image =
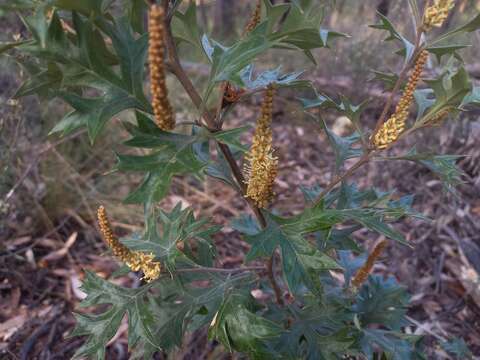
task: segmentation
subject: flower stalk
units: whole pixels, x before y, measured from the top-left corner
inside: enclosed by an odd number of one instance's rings
[[[278,160],[273,154],[271,122],[272,118],[274,89],[274,85],[269,85],[266,91],[261,108],[261,114],[257,122],[250,151],[246,156],[247,163],[245,167],[248,179],[247,184],[246,197],[252,199],[259,208],[265,208],[273,197],[273,186],[277,174]]]
[[[406,86],[401,98],[396,106],[395,111],[391,116],[379,129],[375,134],[373,138],[373,143],[376,149],[382,150],[387,148],[390,144],[394,143],[405,129],[406,123],[409,113],[409,109],[413,101],[413,94],[417,87],[419,80],[428,57],[428,52],[424,49],[419,55],[416,61],[415,66]]]
[[[168,91],[166,86],[166,82],[164,58],[165,52],[164,48],[165,36],[165,10],[160,6],[155,4],[151,6],[149,16],[149,47],[148,52],[150,72],[150,81],[152,100],[152,105],[156,123],[159,128],[165,131],[173,130],[175,126],[175,119],[171,105],[168,99]]]
[[[352,281],[352,285],[354,288],[358,288],[365,282],[372,270],[375,263],[379,257],[382,253],[387,244],[387,240],[383,240],[377,244],[369,255],[365,263],[357,272],[355,276]]]
[[[449,11],[455,6],[454,0],[435,0],[433,4],[426,8],[423,20],[423,23],[425,30],[429,30],[433,27],[441,27],[445,21],[448,17]]]
[[[161,264],[154,261],[154,255],[151,253],[146,253],[138,251],[132,251],[124,245],[115,237],[106,213],[104,206],[99,206],[97,213],[98,223],[105,242],[111,248],[113,255],[123,262],[133,271],[142,271],[144,274],[143,280],[150,282],[156,279],[160,276],[161,268]]]

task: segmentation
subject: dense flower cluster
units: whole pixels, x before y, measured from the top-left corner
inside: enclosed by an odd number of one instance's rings
[[[152,5],[149,17],[149,52],[148,50],[150,71],[151,83],[152,105],[155,117],[155,121],[159,128],[165,131],[172,130],[175,126],[175,120],[172,108],[168,98],[168,91],[166,85],[164,58],[164,37],[165,33],[164,14],[163,8],[157,5]]]
[[[107,217],[106,211],[104,207],[100,206],[97,213],[99,227],[105,241],[111,249],[114,255],[128,266],[134,271],[142,271],[144,275],[143,279],[149,282],[156,279],[160,276],[161,267],[160,263],[154,261],[154,255],[137,251],[132,251],[122,244],[119,241],[114,235]]]
[[[454,0],[435,0],[433,5],[427,7],[424,17],[423,22],[425,29],[428,30],[433,27],[441,27],[448,16],[449,11],[454,7]]]
[[[401,133],[404,131],[409,112],[410,106],[413,100],[413,95],[418,83],[425,64],[428,58],[428,52],[424,50],[419,54],[413,72],[410,77],[400,100],[395,109],[394,113],[381,127],[374,135],[373,142],[377,149],[384,149],[397,140]]]
[[[254,11],[251,16],[249,21],[246,26],[244,30],[244,34],[247,34],[253,30],[259,23],[261,19],[261,0],[257,0],[257,3]]]
[[[387,244],[387,240],[383,240],[377,244],[373,250],[369,255],[365,263],[357,272],[352,281],[352,285],[356,288],[359,288],[366,280],[371,272],[376,261],[382,253]]]
[[[257,122],[250,152],[246,156],[247,163],[246,168],[248,179],[246,196],[254,201],[258,207],[265,208],[273,196],[273,186],[277,173],[278,159],[273,155],[271,126],[273,105],[274,86],[270,85],[266,91],[263,101],[261,110],[261,114]]]

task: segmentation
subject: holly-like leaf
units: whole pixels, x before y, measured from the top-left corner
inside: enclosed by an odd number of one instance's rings
[[[416,128],[417,127],[421,126],[429,121],[442,111],[445,110],[450,110],[459,109],[464,99],[472,90],[472,85],[468,75],[464,68],[462,67],[454,69],[449,68],[435,80],[425,80],[425,81],[433,91],[435,102],[424,116],[415,123]]]
[[[176,11],[172,20],[172,32],[177,44],[185,42],[194,47],[198,50],[202,51],[203,47],[199,27],[198,29],[196,10],[196,2],[190,2],[184,14],[179,11]]]
[[[395,360],[414,359],[422,359],[426,358],[422,356],[416,348],[416,344],[420,337],[418,336],[412,336],[408,337],[399,332],[376,329],[362,329],[363,336],[360,342],[363,352],[368,358],[373,358],[375,353],[376,355],[378,347],[383,350],[385,356],[389,359]]]
[[[209,328],[209,338],[218,340],[230,351],[234,350],[247,353],[253,359],[263,359],[267,356],[271,356],[272,352],[267,350],[265,342],[280,335],[283,331],[281,327],[275,323],[254,313],[252,307],[253,299],[248,295],[244,295],[240,293],[231,293],[223,302],[215,316]]]
[[[135,38],[127,17],[123,17],[115,20],[113,24],[102,19],[102,26],[104,30],[108,35],[112,41],[113,46],[119,59],[123,82],[127,91],[132,94],[147,108],[149,103],[144,94],[143,86],[144,72],[148,43],[148,34],[144,34],[137,38]]]
[[[74,356],[76,358],[88,357],[98,359],[103,359],[105,355],[105,349],[107,344],[116,333],[124,317],[128,312],[129,322],[135,325],[129,328],[129,332],[135,332],[129,335],[129,346],[135,346],[139,341],[146,342],[159,349],[159,345],[152,333],[153,321],[153,316],[147,302],[144,299],[149,287],[147,286],[134,289],[125,288],[111,283],[99,277],[91,272],[87,271],[81,289],[88,295],[81,304],[82,307],[87,307],[107,304],[111,305],[109,309],[97,315],[93,315],[78,313],[75,314],[77,324],[70,336],[77,336],[88,335],[87,341],[78,349]],[[133,335],[135,340],[130,340]]]
[[[273,345],[277,349],[288,359],[334,359],[340,357],[349,353],[349,349],[355,344],[359,332],[345,324],[352,321],[352,316],[341,301],[338,296],[322,297],[321,301],[311,298],[306,299],[307,304],[301,309],[290,307],[294,320],[290,322],[289,331],[283,334]]]
[[[207,90],[207,95],[215,83],[228,80],[239,86],[244,86],[239,73],[258,56],[275,45],[275,41],[268,39],[265,35],[265,25],[259,25],[250,33],[244,38],[238,41],[230,47],[224,47],[214,44],[214,49],[212,55],[212,65],[209,86]]]
[[[353,308],[357,314],[363,327],[373,324],[381,324],[392,330],[398,330],[408,323],[405,319],[409,297],[405,289],[397,284],[394,278],[391,277],[385,280],[380,276],[369,276],[368,280],[361,288],[356,299],[356,303]]]
[[[459,50],[469,47],[469,45],[446,45],[442,46],[435,46],[427,47],[426,50],[436,56],[438,62],[440,63],[441,59],[444,55],[452,55],[456,57],[457,59],[461,61],[461,59],[457,52]]]
[[[294,293],[298,292],[305,284],[310,288],[314,288],[317,286],[315,276],[315,272],[331,269],[335,269],[339,268],[338,264],[331,258],[313,247],[303,238],[303,234],[310,232],[309,229],[312,225],[308,220],[297,217],[288,219],[270,216],[267,216],[267,227],[257,234],[246,236],[247,241],[251,243],[252,247],[246,257],[247,262],[262,256],[270,256],[278,246],[281,249],[283,273],[290,290]],[[316,222],[316,226],[321,226],[321,222],[327,227],[331,225],[332,219],[327,217]]]
[[[432,45],[436,45],[440,43],[444,43],[446,39],[447,40],[454,36],[464,33],[468,33],[473,32],[480,28],[480,14],[478,14],[471,20],[465,24],[461,26],[442,35],[433,42]]]
[[[178,258],[186,260],[185,255],[191,260],[203,266],[211,266],[215,255],[215,250],[210,237],[221,229],[217,226],[205,228],[208,221],[204,219],[196,220],[191,209],[182,210],[179,202],[171,212],[160,211],[158,215],[153,210],[147,217],[146,229],[143,235],[139,236],[137,235],[121,239],[122,243],[133,250],[141,251],[154,254],[170,271],[174,272],[176,262]],[[191,241],[196,241],[196,246],[199,251],[197,255],[194,255],[191,248]],[[160,224],[161,230],[160,234],[158,228]],[[182,250],[178,248],[180,245]]]
[[[278,47],[304,50],[308,56],[312,59],[314,58],[309,51],[317,48],[328,47],[333,39],[341,37],[349,37],[345,34],[321,28],[320,25],[323,18],[323,5],[311,5],[302,8],[297,2],[293,2],[285,19],[278,30],[269,35],[270,39],[279,41]],[[267,10],[267,17],[269,12],[273,10],[271,8]],[[271,21],[268,28],[271,29]]]
[[[370,25],[371,28],[387,31],[389,36],[384,41],[397,41],[401,42],[402,46],[401,51],[405,58],[405,64],[412,58],[414,51],[414,45],[396,30],[396,29],[389,19],[381,13],[376,12],[380,19],[380,23],[378,24]]]
[[[144,20],[147,9],[147,4],[142,0],[124,0],[124,5],[127,9],[128,18],[131,26],[134,31],[140,34],[145,34],[145,24]]]
[[[255,77],[254,76],[254,65],[250,63],[242,72],[240,76],[247,89],[252,90],[256,90],[266,88],[270,84],[276,84],[277,87],[302,87],[307,88],[311,87],[310,81],[298,79],[302,72],[298,72],[283,74],[281,72],[281,67],[271,70],[267,70],[262,72]]]
[[[453,192],[455,192],[455,187],[462,183],[463,183],[464,172],[456,166],[456,162],[463,156],[455,155],[437,155],[429,153],[418,153],[414,147],[406,155],[392,158],[398,160],[407,160],[416,162],[426,167],[440,178],[446,190]]]
[[[398,80],[398,75],[394,73],[390,72],[384,72],[373,70],[374,77],[369,81],[377,81],[381,82],[384,86],[386,91],[387,90],[393,90],[393,89],[395,85]]]
[[[157,128],[146,131],[136,127],[132,132],[133,137],[124,144],[130,146],[148,148],[155,150],[149,154],[144,156],[132,155],[118,155],[118,162],[117,169],[124,171],[136,171],[147,172],[143,182],[137,189],[126,198],[126,203],[145,203],[149,206],[155,202],[163,198],[168,192],[173,176],[189,173],[200,174],[206,165],[203,159],[198,156],[195,145],[204,141],[206,137],[201,133],[190,136],[164,132]]]
[[[416,121],[419,121],[424,115],[428,109],[432,107],[435,103],[434,93],[432,89],[428,88],[426,89],[419,89],[414,92],[414,98],[416,102],[417,106],[417,114]]]
[[[342,137],[336,134],[328,128],[324,120],[322,118],[321,122],[328,139],[335,152],[335,163],[337,171],[341,169],[347,159],[355,158],[361,156],[363,152],[361,148],[355,147],[352,146],[358,143],[360,139],[360,135],[356,132],[351,135]]]
[[[211,133],[210,137],[212,137],[219,142],[228,145],[233,149],[239,151],[244,152],[248,151],[248,146],[242,144],[239,138],[244,132],[248,131],[252,127],[248,126],[243,126],[243,127]]]

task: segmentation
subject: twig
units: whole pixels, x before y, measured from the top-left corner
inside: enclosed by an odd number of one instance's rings
[[[177,78],[182,85],[194,104],[201,113],[201,115],[205,121],[208,129],[214,133],[222,129],[217,126],[222,124],[212,115],[208,110],[204,108],[203,100],[186,74],[180,62],[178,54],[173,39],[170,23],[170,19],[166,19],[166,45],[168,53],[169,67],[172,72]],[[224,156],[241,190],[241,194],[245,199],[255,215],[262,228],[267,227],[266,219],[261,211],[249,198],[245,197],[246,191],[246,186],[244,177],[232,153],[227,145],[219,142],[217,142],[220,150]],[[275,279],[273,268],[273,253],[268,268],[268,276],[276,295],[277,301],[280,305],[284,304],[279,287]],[[217,110],[219,116],[221,113],[223,102],[223,92],[221,102]],[[168,3],[166,0],[164,3],[166,13],[168,13]]]
[[[366,153],[353,165],[343,174],[334,178],[322,191],[318,196],[314,204],[318,205],[325,195],[329,193],[335,186],[344,180],[349,177],[359,168],[365,164],[369,161],[374,152],[371,151]]]
[[[384,122],[389,110],[393,103],[394,98],[410,68],[415,62],[417,56],[421,49],[420,42],[424,27],[420,26],[417,29],[414,49],[412,57],[404,67],[400,73],[392,91],[387,99],[387,100],[380,116],[377,121],[373,134],[376,134]],[[315,202],[315,205],[319,204],[323,197],[327,194],[338,184],[353,174],[356,170],[370,161],[371,157],[375,154],[375,150],[373,148],[369,148],[359,160],[346,171],[343,175],[335,177],[318,196]],[[412,132],[412,128],[402,133],[399,139]],[[373,142],[373,135],[371,139]]]

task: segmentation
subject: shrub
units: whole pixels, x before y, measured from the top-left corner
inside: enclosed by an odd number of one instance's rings
[[[76,313],[77,325],[72,335],[88,336],[76,357],[104,358],[106,344],[114,336],[124,316],[128,315],[128,343],[134,358],[151,358],[156,351],[168,352],[181,345],[184,334],[207,326],[209,337],[221,343],[229,351],[243,352],[252,358],[333,359],[350,357],[401,359],[421,358],[421,337],[401,332],[408,322],[405,316],[409,299],[407,292],[393,278],[370,275],[374,264],[390,240],[410,245],[390,224],[404,217],[423,217],[412,209],[412,196],[397,197],[393,190],[359,189],[349,178],[356,170],[371,161],[417,161],[439,175],[450,192],[461,182],[461,173],[455,166],[455,156],[416,153],[415,148],[404,154],[385,156],[402,138],[435,125],[480,102],[480,90],[472,86],[458,52],[466,45],[452,44],[453,38],[480,28],[480,14],[458,28],[439,34],[431,29],[441,27],[453,5],[453,0],[435,0],[421,15],[416,0],[408,0],[416,30],[413,42],[401,34],[387,18],[379,14],[379,24],[371,25],[401,47],[395,54],[403,59],[399,74],[375,72],[392,89],[374,128],[369,130],[359,121],[366,104],[354,104],[343,96],[333,99],[316,90],[310,81],[299,78],[302,72],[282,73],[279,69],[259,71],[252,65],[259,56],[272,49],[303,55],[315,63],[314,49],[332,46],[347,35],[319,27],[325,6],[308,1],[274,5],[268,0],[258,1],[241,37],[228,47],[203,34],[197,23],[195,2],[169,1],[149,5],[140,0],[125,1],[123,7],[115,7],[116,1],[24,0],[11,3],[31,12],[23,19],[32,37],[2,45],[2,51],[13,51],[30,76],[17,92],[16,97],[34,94],[64,100],[73,109],[50,131],[64,136],[85,127],[93,144],[113,117],[124,110],[134,113],[136,121],[122,123],[131,137],[124,145],[145,150],[142,155],[119,154],[116,171],[144,173],[144,181],[125,199],[126,203],[143,205],[145,220],[145,231],[118,239],[111,228],[103,206],[98,213],[100,230],[113,255],[126,264],[126,270],[143,272],[143,281],[139,288],[124,288],[87,271],[82,287],[87,296],[81,306],[109,304],[94,315]],[[280,159],[275,154],[275,141],[271,128],[276,97],[282,96],[286,87],[300,92],[303,111],[324,130],[336,154],[336,174],[327,186],[304,189],[306,207],[296,215],[282,215],[269,208]],[[216,253],[212,237],[220,228],[179,205],[168,213],[156,205],[168,194],[173,176],[186,176],[213,177],[234,188],[250,207],[252,213],[232,220],[231,224],[251,246],[243,267],[231,269],[215,268]],[[241,100],[260,92],[264,96],[250,148],[239,140],[247,127],[223,129],[231,110]],[[166,83],[167,71],[178,80],[198,111],[198,120],[192,122],[188,134],[178,130]],[[177,49],[181,42],[210,66],[206,84],[193,84],[183,68]],[[343,138],[330,130],[321,115],[328,109],[350,119],[356,131]],[[384,237],[368,255],[354,239],[354,233],[365,228]],[[437,62],[441,69],[433,79],[422,78],[426,61]],[[145,93],[145,63],[149,65],[151,102]],[[356,159],[352,166],[344,163],[349,159]],[[143,23],[148,11],[148,29]],[[416,115],[410,110],[416,103]],[[397,93],[401,99],[394,105]]]

